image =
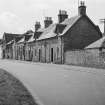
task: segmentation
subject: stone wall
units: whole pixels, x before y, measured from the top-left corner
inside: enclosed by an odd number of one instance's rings
[[[10,52],[10,56],[13,52],[13,57],[12,59],[23,60],[25,59],[25,48],[23,47],[25,47],[23,43],[18,43],[20,44],[16,44],[12,45],[12,49],[10,49],[12,52],[11,54]],[[14,51],[12,51],[12,50],[13,50]]]
[[[80,65],[85,66],[94,67],[105,68],[105,52],[103,48],[102,50],[96,49],[87,49],[85,50],[76,50],[72,51],[74,50],[70,51],[67,51],[64,55],[64,60],[65,64],[79,65],[82,66]]]
[[[26,59],[26,60],[30,60],[29,59],[32,61],[37,62],[42,62],[47,63],[51,62],[56,63],[61,63],[62,61],[62,50],[61,39],[57,37],[53,37],[55,38],[49,38],[51,39],[37,41],[33,43],[29,43],[25,46],[27,46],[26,51],[26,55],[25,53]],[[30,52],[32,56],[32,59],[29,58],[31,57],[29,53]],[[53,53],[52,54],[51,49],[53,49]]]

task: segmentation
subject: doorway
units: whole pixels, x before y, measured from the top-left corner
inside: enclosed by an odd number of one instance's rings
[[[41,50],[39,48],[39,63],[41,59]]]
[[[53,62],[53,48],[51,48],[51,62]]]

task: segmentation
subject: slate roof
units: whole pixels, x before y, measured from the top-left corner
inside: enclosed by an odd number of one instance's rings
[[[55,33],[56,25],[57,24],[52,24],[47,28],[45,28],[43,32],[37,40],[47,39],[48,38],[54,37],[58,34]]]
[[[79,16],[75,16],[64,20],[61,24],[66,25],[66,26],[61,35],[63,35],[74,25],[81,16],[77,15]]]
[[[46,28],[41,28],[37,30],[38,31],[34,33],[31,31],[29,31],[21,35],[15,34],[7,34],[5,33],[6,38],[6,42],[10,42],[9,41],[14,39],[15,35],[17,37],[21,36],[25,36],[25,39],[17,38],[18,41],[17,42],[20,40],[19,44],[21,42],[27,41],[25,42],[31,42],[35,40],[36,39],[37,40],[41,40],[50,38],[54,37],[58,35],[60,36],[65,35],[66,32],[72,27],[73,27],[74,23],[75,25],[76,23],[81,17],[82,16],[78,15],[70,18],[65,19],[62,23],[52,24],[48,27]],[[88,18],[89,20],[94,26],[99,33],[100,31],[100,35],[101,33],[99,27],[94,25],[94,23],[90,20],[88,16],[86,16],[87,20]],[[59,34],[58,32],[59,30]]]
[[[38,37],[37,36],[37,40],[40,40],[54,37],[57,35],[56,31],[57,27],[58,24],[61,25],[65,25],[65,27],[63,27],[61,33],[58,34],[60,36],[65,35],[65,34],[70,28],[74,26],[75,23],[76,25],[76,22],[83,16],[80,15],[75,16],[70,18],[65,19],[62,23],[59,24],[60,23],[57,24],[52,24],[47,28],[41,28],[36,32],[40,33]],[[95,25],[87,15],[85,16],[91,23],[92,24],[93,24],[96,29],[100,34],[102,36],[101,32],[98,26]]]
[[[26,42],[35,34],[33,33],[29,33],[31,34],[24,34],[20,37],[16,37],[16,39],[18,39],[17,43],[21,43]]]
[[[37,39],[38,39],[43,32],[38,32],[40,31],[34,33],[34,38]]]
[[[5,38],[5,42],[7,43],[14,39],[16,37],[21,36],[21,34],[16,34],[8,33],[4,33],[3,37]]]
[[[58,24],[52,24],[47,28],[43,28],[38,30],[38,32],[42,32],[42,33],[37,40],[40,40],[54,37],[57,35],[56,30],[56,28]],[[76,16],[74,17],[73,17],[66,19],[61,23],[58,25],[64,25],[67,27],[63,28],[63,29],[61,34],[59,35],[64,35],[64,33],[66,33],[76,22],[80,17],[81,16]]]
[[[25,35],[25,40],[26,42],[34,35],[31,34],[29,35]]]
[[[12,40],[10,41],[5,45],[9,45],[14,43],[14,40]]]
[[[26,42],[31,42],[35,41],[35,40],[34,36],[30,36],[32,37]]]
[[[22,36],[15,37],[15,42],[17,42],[23,38],[23,34]]]
[[[98,48],[105,47],[105,36],[100,39],[94,42],[88,46],[84,48],[87,49]]]
[[[32,31],[27,31],[26,33],[22,34],[16,34],[8,33],[4,33],[3,38],[4,39],[6,44],[10,44],[14,39],[16,43],[20,43],[26,41],[27,41],[32,37],[30,36],[34,36],[34,32]]]
[[[17,43],[20,43],[25,42],[25,38],[24,37],[20,39]]]

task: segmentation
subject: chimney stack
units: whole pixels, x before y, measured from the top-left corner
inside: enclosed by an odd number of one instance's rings
[[[86,2],[82,1],[81,0],[80,5],[78,8],[78,15],[79,15],[81,16],[86,15],[86,8],[85,3]]]
[[[41,28],[40,22],[36,22],[35,25],[35,31],[36,31],[40,28]]]
[[[45,17],[44,23],[45,27],[46,28],[50,26],[53,22],[51,17]]]
[[[64,10],[59,10],[58,18],[58,22],[61,23],[62,22],[67,18],[68,18],[67,12]]]

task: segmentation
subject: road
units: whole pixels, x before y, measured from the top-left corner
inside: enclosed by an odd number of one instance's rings
[[[0,61],[0,68],[2,68],[4,69],[13,75],[17,78],[24,84],[31,93],[36,100],[42,105],[105,105],[105,71],[102,69],[96,69],[90,68],[78,67],[66,65],[47,64],[39,63],[33,63],[17,61],[1,60]]]

